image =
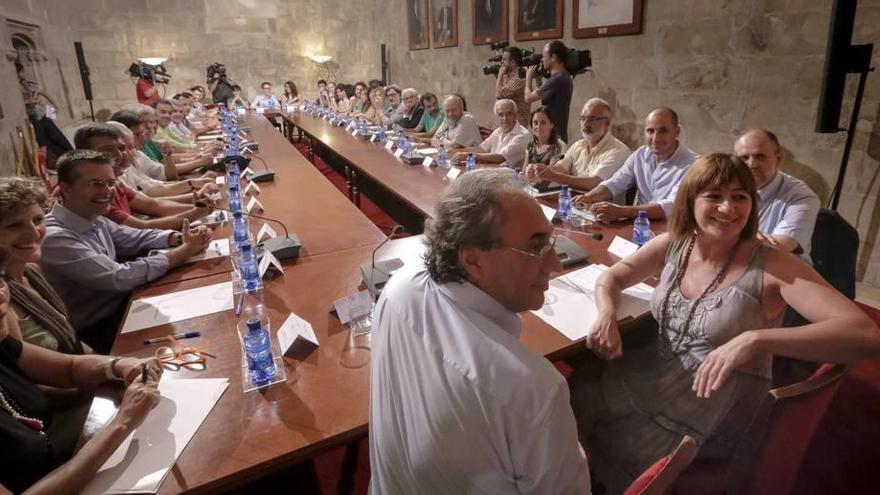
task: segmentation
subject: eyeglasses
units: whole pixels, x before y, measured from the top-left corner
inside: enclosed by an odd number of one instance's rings
[[[580,116],[579,119],[581,122],[592,123],[604,121],[610,119],[607,117],[588,117]]]
[[[199,371],[206,369],[207,357],[216,358],[216,356],[203,351],[197,347],[181,347],[176,339],[169,335],[167,337],[172,345],[166,346],[162,346],[156,349],[155,356],[162,366],[167,369],[176,371],[182,367],[190,370]]]
[[[99,189],[103,188],[114,189],[118,184],[118,180],[116,179],[101,180],[97,179],[92,179],[87,182],[88,186],[94,189]]]
[[[543,260],[548,254],[554,250],[557,240],[557,236],[550,236],[547,244],[534,250],[529,250],[529,251],[509,246],[501,246],[502,248],[510,250],[537,260]]]

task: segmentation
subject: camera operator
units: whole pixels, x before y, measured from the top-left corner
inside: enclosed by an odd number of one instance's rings
[[[565,44],[558,40],[554,40],[543,46],[542,67],[550,72],[550,77],[536,90],[532,91],[533,83],[538,67],[533,65],[529,67],[526,74],[525,101],[529,104],[540,100],[542,105],[550,107],[554,118],[554,125],[561,139],[568,143],[567,131],[570,105],[573,91],[573,83],[572,76],[566,68],[565,64],[569,51]]]
[[[208,88],[212,93],[212,99],[214,104],[226,104],[234,95],[233,83],[227,78],[225,65],[220,63],[216,63],[208,67],[208,76],[207,80]]]
[[[159,92],[157,84],[167,84],[169,76],[163,65],[151,66],[142,62],[132,64],[128,71],[129,75],[138,78],[136,85],[136,93],[139,104],[149,105],[160,98]]]
[[[530,108],[530,104],[525,101],[525,79],[520,76],[520,68],[523,62],[523,53],[521,49],[517,47],[506,47],[502,54],[496,85],[496,100],[509,99],[515,102],[517,109],[517,121],[526,128],[529,128]]]

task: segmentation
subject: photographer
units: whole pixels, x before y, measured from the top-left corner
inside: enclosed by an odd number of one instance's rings
[[[153,66],[140,62],[136,62],[129,67],[128,74],[138,78],[136,85],[136,93],[139,104],[149,105],[160,98],[159,91],[156,84],[167,84],[169,76],[163,65]]]
[[[503,52],[496,82],[496,100],[508,99],[513,100],[517,108],[517,121],[525,127],[529,127],[530,109],[530,104],[525,101],[525,79],[520,77],[519,70],[523,62],[523,54],[521,49],[517,47],[506,47]]]
[[[563,141],[568,142],[567,132],[570,104],[573,91],[573,83],[571,75],[564,65],[569,52],[565,44],[558,40],[553,40],[544,46],[541,66],[550,73],[550,77],[536,90],[532,90],[537,66],[529,66],[526,75],[525,100],[528,104],[538,101],[543,105],[550,107],[554,118],[554,124],[558,134]]]
[[[222,64],[216,63],[208,67],[207,72],[207,80],[208,88],[212,93],[212,99],[214,104],[225,104],[234,96],[233,83],[227,78],[226,71],[226,67]]]

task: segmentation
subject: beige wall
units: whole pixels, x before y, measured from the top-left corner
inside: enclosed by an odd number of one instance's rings
[[[0,15],[41,25],[47,49],[46,86],[62,107],[62,125],[87,114],[71,42],[82,40],[92,69],[97,111],[106,113],[135,98],[133,84],[123,72],[136,57],[154,55],[170,56],[167,66],[175,76],[168,93],[204,80],[204,68],[215,60],[226,63],[231,77],[253,95],[263,79],[279,84],[290,77],[311,96],[316,72],[307,54],[329,54],[338,61],[337,79],[349,82],[379,77],[378,43],[389,44],[391,82],[439,93],[462,92],[480,121],[487,122],[491,112],[493,79],[480,73],[490,50],[472,45],[470,1],[459,0],[459,47],[410,52],[407,48],[403,1],[201,0],[3,0]],[[729,150],[737,133],[758,125],[776,131],[788,152],[784,169],[805,178],[824,199],[834,183],[845,136],[813,134],[831,0],[648,0],[643,35],[583,40],[571,39],[571,1],[565,1],[565,43],[593,51],[593,73],[576,77],[569,135],[579,136],[574,116],[584,100],[596,94],[610,100],[617,110],[614,133],[633,147],[641,142],[642,116],[656,105],[668,105],[680,112],[685,143],[699,152]],[[880,124],[880,86],[876,72],[870,78],[839,211],[860,230],[863,244],[859,260],[859,278],[880,287],[880,249],[874,248],[880,236]],[[10,131],[23,118],[11,63],[3,58],[0,74],[0,100],[6,117],[0,121],[0,173],[10,173]],[[880,41],[880,0],[861,0],[855,34],[855,42]],[[0,48],[10,49],[4,21]],[[854,77],[848,87],[849,105],[855,88]],[[880,45],[875,49],[874,66],[880,59]],[[541,48],[540,41],[518,46]]]

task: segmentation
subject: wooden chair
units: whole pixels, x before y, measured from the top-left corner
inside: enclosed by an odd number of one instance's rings
[[[695,440],[689,436],[684,436],[678,446],[669,454],[660,459],[651,466],[629,485],[623,495],[662,495],[666,493],[685,469],[690,465],[697,453],[697,446]]]
[[[790,493],[797,477],[799,467],[819,424],[840,384],[840,379],[848,369],[846,365],[824,364],[809,379],[792,385],[772,389],[760,406],[737,451],[730,461],[697,459],[682,475],[675,484],[673,493],[684,494],[763,494],[784,495]]]

